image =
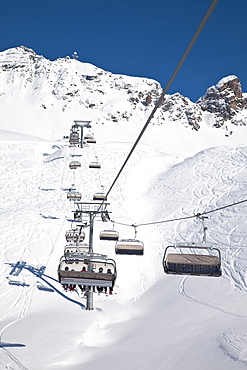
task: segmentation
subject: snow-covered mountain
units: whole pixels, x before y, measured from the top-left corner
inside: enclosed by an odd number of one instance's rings
[[[92,201],[94,193],[109,188],[152,109],[162,88],[156,81],[112,74],[92,65],[65,57],[52,62],[22,46],[0,53],[0,141],[0,219],[1,223],[0,244],[0,369],[11,370],[94,370],[100,368],[112,370],[183,370],[245,370],[247,365],[247,327],[246,323],[247,255],[246,202],[227,208],[222,207],[247,199],[247,156],[246,97],[236,76],[225,77],[195,103],[179,94],[167,95],[109,196],[109,211],[121,238],[134,238],[133,224],[145,224],[137,227],[137,237],[144,242],[144,256],[127,256],[115,255],[114,243],[98,240],[100,230],[112,228],[112,223],[99,220],[94,224],[94,251],[115,259],[117,267],[117,278],[113,296],[94,293],[94,311],[84,310],[86,301],[80,289],[67,293],[57,281],[57,266],[66,246],[65,232],[71,228],[74,206],[67,198],[67,191],[73,185],[82,195],[82,202]],[[208,242],[221,250],[223,275],[219,278],[164,275],[162,263],[165,247],[177,241],[202,241],[202,223],[196,219],[178,219],[212,210],[206,221]],[[63,136],[68,135],[74,120],[90,120],[97,143],[81,148],[71,148]],[[81,169],[71,170],[68,165],[74,157],[81,162]],[[96,158],[101,162],[101,170],[90,169],[88,164]],[[174,219],[178,220],[165,223],[154,223]],[[86,242],[89,233],[86,227]]]
[[[103,124],[107,122],[130,122],[134,125],[138,122],[143,122],[150,113],[162,91],[160,84],[150,79],[113,74],[88,63],[82,63],[75,59],[67,57],[51,61],[37,54],[31,49],[21,46],[0,53],[0,106],[6,106],[7,115],[2,116],[0,128],[10,131],[19,124],[20,132],[31,131],[26,129],[26,119],[33,119],[33,134],[50,139],[59,139],[58,133],[54,131],[53,125],[50,119],[54,112],[65,112],[61,117],[61,129],[65,129],[63,123],[72,110],[83,116],[96,118],[96,122]],[[216,85],[209,88],[204,96],[195,103],[191,102],[189,98],[183,96],[178,93],[166,96],[162,105],[153,119],[152,124],[165,124],[171,122],[180,123],[185,126],[197,130],[203,125],[210,125],[216,128],[223,128],[222,134],[228,136],[235,132],[235,126],[246,125],[247,119],[247,94],[242,93],[241,83],[236,76],[228,76],[219,81]],[[37,116],[47,121],[47,131],[39,133],[39,124],[37,120]],[[26,113],[24,118],[19,116],[18,112],[24,108]]]

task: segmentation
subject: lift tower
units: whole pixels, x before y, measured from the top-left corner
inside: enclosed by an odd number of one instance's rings
[[[80,127],[81,131],[81,149],[83,146],[83,129],[84,127],[89,128],[91,128],[90,122],[92,121],[84,121],[78,120],[74,120],[74,125],[72,127],[76,128]]]
[[[109,219],[109,214],[107,210],[107,206],[110,204],[106,202],[76,202],[75,204],[77,208],[77,209],[73,211],[74,213],[74,219],[79,219],[84,214],[88,215],[89,217],[89,224],[90,228],[89,233],[89,252],[92,256],[93,254],[93,236],[94,220],[97,216],[101,216],[102,221],[108,221]],[[93,287],[89,286],[86,292],[87,302],[86,306],[86,310],[93,310],[93,293],[92,288]],[[91,271],[92,266],[89,262],[88,268],[90,273]]]

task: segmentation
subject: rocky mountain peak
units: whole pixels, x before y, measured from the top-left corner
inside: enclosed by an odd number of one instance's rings
[[[179,93],[176,93],[172,95],[166,95],[161,108],[163,112],[165,118],[170,121],[175,121],[179,120],[183,124],[188,127],[189,125],[193,129],[197,131],[199,130],[202,119],[202,112],[200,108],[196,104],[191,102],[189,98],[183,96]]]
[[[215,126],[219,127],[223,125],[225,121],[233,119],[242,108],[247,108],[247,99],[243,97],[242,89],[240,81],[238,77],[234,75],[229,76],[221,79],[215,86],[211,86],[206,92],[207,93],[196,102],[201,108],[204,111],[212,113],[216,116],[216,121]],[[231,123],[237,123],[235,119]]]
[[[223,93],[223,92],[227,93],[231,91],[237,99],[241,99],[242,97],[242,89],[240,81],[238,77],[234,75],[230,75],[230,76],[223,78],[217,83],[216,88],[217,88],[219,92]]]

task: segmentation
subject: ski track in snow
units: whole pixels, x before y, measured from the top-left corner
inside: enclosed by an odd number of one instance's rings
[[[247,365],[247,333],[236,332],[233,330],[229,330],[231,331],[225,332],[218,338],[220,345],[220,346],[224,352],[225,353],[231,358],[235,361],[239,361],[245,363],[243,364]]]
[[[186,289],[185,284],[187,277],[183,277],[185,278],[182,278],[180,283],[179,286],[179,293],[185,297],[185,298],[190,300],[194,302],[195,303],[203,305],[219,311],[228,315],[232,315],[238,317],[245,317],[247,316],[238,315],[232,312],[224,310],[224,309],[216,305],[211,304],[205,301],[201,301],[191,296]]]
[[[35,283],[34,275],[28,276],[22,268],[14,271],[10,274],[6,283],[11,283],[11,279],[13,275],[19,277],[21,274],[21,282],[17,279],[17,286],[15,289],[11,290],[9,295],[12,300],[7,310],[0,318],[0,322],[9,317],[11,317],[11,322],[1,328],[0,333],[0,338],[1,342],[6,330],[20,320],[28,315],[32,299],[33,290]],[[20,179],[17,174],[19,169],[25,162],[25,167],[31,163],[33,163],[32,158],[26,152],[29,145],[25,145],[21,145],[18,149],[19,152],[16,156],[14,151],[9,151],[9,156],[5,159],[9,161],[6,165],[8,172],[8,176],[10,187],[9,191],[12,195],[10,200],[15,201],[14,213],[20,202],[20,198],[18,198],[18,192],[21,191],[30,195],[31,191],[28,186],[30,183],[30,178],[26,178],[24,182],[20,183],[25,186],[19,186]],[[10,264],[10,259],[13,255],[10,251],[20,240],[21,231],[16,229],[12,230],[7,226],[7,231],[4,254],[5,258],[5,264]],[[1,348],[6,356],[17,365],[18,369],[27,369],[9,350],[2,346]],[[26,256],[30,254],[34,257],[27,243],[24,248],[20,250],[21,254],[19,260],[22,261]],[[18,190],[15,193],[13,188],[16,184],[17,183]],[[3,198],[8,203],[9,199],[3,196]],[[20,293],[15,297],[21,285]],[[14,165],[10,166],[11,161]],[[22,243],[25,239],[21,239]],[[30,226],[29,228],[28,235],[30,231]],[[17,194],[14,197],[13,194]],[[16,231],[17,235],[15,236]]]
[[[11,322],[1,328],[0,333],[1,342],[6,330],[29,314],[30,307],[34,290],[36,286],[36,276],[30,272],[30,267],[39,272],[40,253],[37,253],[35,245],[38,244],[41,238],[38,229],[40,225],[40,218],[36,223],[27,229],[24,226],[24,234],[26,229],[27,236],[20,241],[24,244],[24,248],[20,250],[18,261],[21,261],[18,268],[13,267],[7,279],[5,277],[5,285],[12,282],[12,276],[15,276],[15,283],[16,287],[8,291],[8,296],[13,299],[8,308],[0,318],[0,322],[4,321],[7,317],[12,317]],[[14,192],[13,187],[16,183],[16,174],[19,168],[25,164],[32,162],[31,157],[24,153],[25,155],[21,154],[27,149],[27,145],[19,147],[19,154],[13,158],[13,152],[8,159],[11,163],[11,158],[14,165],[11,167],[7,162],[8,176],[10,187],[10,192],[18,195],[11,198],[15,203],[15,209],[18,208],[19,201],[18,193],[19,190],[26,194],[26,198],[32,199],[32,206],[36,206],[39,211],[44,207],[42,203],[47,201],[47,199],[42,199],[42,192],[39,185],[46,180],[44,173],[46,164],[41,164],[41,176],[37,175],[37,185],[30,182],[30,177],[26,177],[22,183],[24,186],[18,184],[18,191]],[[19,243],[21,232],[15,228],[14,233],[8,225],[6,234],[11,236],[6,238],[4,253],[5,259],[5,264],[9,265],[13,257],[11,250],[15,248],[15,245]],[[2,346],[3,352],[11,361],[15,363],[18,369],[27,369],[9,350]],[[43,265],[46,266],[52,253],[54,246],[51,241],[51,248],[45,253],[42,259]],[[35,192],[31,197],[32,191],[29,186],[31,184]],[[16,299],[16,294],[21,286],[21,290]],[[27,264],[21,262],[26,260],[30,262]],[[7,203],[9,198],[4,197]],[[19,184],[20,178],[17,179]],[[7,268],[4,272],[7,273]],[[4,283],[4,279],[1,283]],[[15,236],[16,231],[17,235]]]

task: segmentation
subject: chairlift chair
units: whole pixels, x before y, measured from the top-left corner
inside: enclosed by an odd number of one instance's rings
[[[81,193],[79,192],[73,191],[69,191],[67,194],[67,199],[75,201],[80,201],[81,199]]]
[[[96,139],[94,138],[90,138],[86,140],[86,143],[96,143]]]
[[[119,239],[119,233],[115,230],[105,230],[101,231],[99,236],[100,240],[101,240],[118,241]]]
[[[166,247],[163,259],[163,265],[165,274],[189,275],[202,276],[211,276],[218,277],[222,275],[221,268],[221,256],[219,248],[210,247],[204,243],[178,243],[173,245]],[[216,255],[209,254],[189,253],[182,254],[178,253],[168,253],[168,248],[190,249],[199,251],[200,250],[207,250],[209,253],[215,251]]]
[[[112,259],[95,258],[93,254],[89,254],[73,259],[67,259],[66,256],[62,256],[58,268],[58,281],[62,284],[81,285],[88,286],[109,287],[113,289],[117,275],[116,268],[116,262]]]
[[[66,245],[64,249],[64,254],[68,260],[69,257],[73,258],[74,257],[75,259],[78,258],[78,255],[86,255],[89,251],[89,245],[85,243],[73,243],[75,244]]]
[[[140,240],[134,239],[122,239],[118,241],[117,240],[115,247],[115,253],[117,254],[136,255],[143,255],[144,251],[144,244]]]
[[[84,136],[84,138],[86,141],[86,143],[96,143],[96,140],[93,135],[89,134],[88,134]]]
[[[69,143],[72,144],[79,144],[80,140],[80,138],[78,132],[72,132],[70,135],[69,139]]]
[[[106,201],[107,199],[104,193],[95,193],[93,196],[93,200],[96,201],[104,201],[102,200]]]
[[[65,236],[67,242],[83,242],[85,238],[85,232],[77,228],[75,229],[73,229],[66,231]]]
[[[100,169],[101,167],[100,163],[98,162],[92,162],[89,164],[89,168],[93,168]]]
[[[71,161],[69,164],[69,168],[71,169],[75,169],[81,167],[81,163],[78,161]]]

